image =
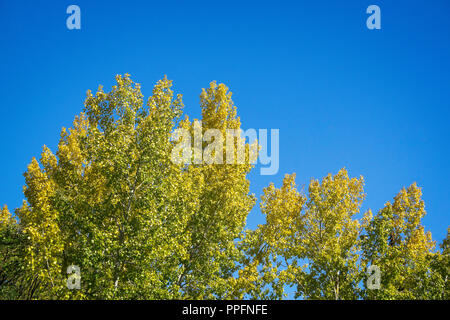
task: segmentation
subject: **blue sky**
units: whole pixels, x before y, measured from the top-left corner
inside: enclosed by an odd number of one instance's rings
[[[423,189],[427,212],[424,223],[440,243],[450,223],[449,174],[450,40],[450,1],[357,1],[133,1],[0,1],[0,73],[1,114],[0,203],[15,209],[22,201],[23,172],[33,156],[38,156],[44,143],[55,151],[61,127],[69,127],[82,108],[87,89],[97,90],[98,83],[110,88],[116,74],[130,73],[135,81],[142,84],[143,93],[148,97],[155,82],[165,75],[174,80],[175,90],[184,95],[185,111],[191,117],[200,117],[199,94],[214,79],[230,87],[244,128],[278,128],[280,132],[280,170],[276,176],[259,176],[259,169],[250,175],[252,191],[258,196],[272,180],[278,187],[285,173],[296,172],[298,185],[307,185],[312,177],[320,178],[345,166],[351,176],[365,176],[367,197],[363,209],[378,210],[402,188],[416,181]],[[67,30],[66,25],[66,7],[76,3],[81,9],[81,30]],[[381,30],[368,30],[366,9],[371,3],[381,7]],[[248,226],[253,228],[264,220],[256,207],[249,216]]]

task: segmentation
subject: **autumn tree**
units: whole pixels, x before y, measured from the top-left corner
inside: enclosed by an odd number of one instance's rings
[[[381,274],[381,285],[379,290],[365,290],[365,297],[369,299],[437,299],[441,291],[442,283],[438,274],[432,270],[430,263],[436,254],[433,250],[436,244],[431,237],[431,233],[424,230],[421,220],[426,214],[424,202],[421,198],[422,193],[420,188],[415,183],[407,188],[403,188],[395,197],[393,202],[388,202],[371,221],[366,230],[367,234],[365,238],[363,260],[379,267]]]
[[[285,175],[281,189],[276,189],[273,184],[266,188],[262,197],[261,210],[266,216],[266,222],[253,232],[249,232],[248,239],[242,244],[249,257],[240,272],[240,277],[237,281],[241,287],[237,294],[246,292],[245,287],[249,288],[248,292],[259,298],[282,298],[285,293],[285,286],[295,287],[295,297],[310,299],[357,299],[360,291],[358,284],[363,277],[364,267],[360,262],[360,251],[361,241],[359,237],[368,218],[356,219],[365,195],[363,189],[363,178],[349,178],[346,170],[342,169],[335,175],[328,175],[320,182],[314,179],[310,182],[307,196],[300,193],[295,186],[295,175]]]
[[[228,166],[204,165],[189,166],[172,162],[171,154],[175,143],[171,136],[182,113],[182,97],[174,94],[169,80],[164,78],[155,85],[152,95],[145,106],[139,84],[133,83],[129,76],[116,76],[117,83],[110,92],[104,92],[101,85],[95,95],[88,91],[84,112],[77,116],[70,130],[63,129],[55,155],[45,145],[39,161],[33,158],[25,174],[26,184],[24,191],[26,200],[17,213],[22,230],[30,242],[25,251],[26,271],[40,282],[37,298],[165,299],[182,298],[211,298],[223,296],[227,290],[228,280],[234,271],[236,257],[239,253],[234,244],[245,226],[245,219],[253,204],[253,197],[248,194],[249,184],[246,175],[251,167],[243,165]],[[202,118],[205,128],[217,128],[222,131],[228,128],[240,129],[240,122],[226,86],[212,83],[201,95]],[[70,290],[66,287],[67,267],[77,265],[81,272],[81,290]],[[189,127],[189,120],[185,119],[180,125]]]
[[[435,252],[430,232],[425,232],[421,220],[425,214],[424,203],[421,197],[421,190],[414,184],[397,194],[392,204],[388,202],[373,218],[371,210],[361,215],[360,208],[365,197],[362,178],[349,178],[346,170],[342,169],[335,176],[329,175],[320,182],[314,179],[310,182],[307,195],[300,193],[295,185],[295,175],[286,175],[281,188],[277,189],[273,184],[266,188],[261,199],[261,211],[266,215],[266,222],[253,231],[249,231],[239,246],[247,253],[235,282],[233,296],[238,298],[279,299],[286,297],[287,292],[294,292],[294,297],[306,299],[448,299],[448,276],[449,272],[448,235],[441,245],[443,252]],[[371,265],[380,269],[379,286],[369,286]]]
[[[249,143],[240,134],[228,136],[241,131],[241,122],[227,86],[213,82],[200,95],[201,119],[191,119],[183,114],[182,96],[173,92],[172,82],[165,77],[157,82],[146,104],[140,86],[127,75],[116,77],[116,84],[106,93],[100,85],[95,94],[88,90],[83,110],[75,119],[71,128],[63,129],[55,152],[44,146],[39,159],[33,158],[25,171],[24,203],[12,215],[6,206],[0,212],[0,299],[223,299],[227,298],[276,299],[290,298],[311,299],[449,299],[449,234],[441,245],[441,251],[436,251],[434,242],[421,223],[425,210],[420,189],[414,184],[400,193],[373,217],[371,211],[360,212],[365,197],[363,177],[350,178],[346,169],[310,182],[306,192],[296,186],[296,174],[286,175],[280,188],[271,183],[264,191],[259,205],[266,221],[254,230],[245,230],[246,218],[257,200],[249,191],[250,182],[247,177],[253,167],[252,161],[258,154],[258,142]],[[367,266],[378,266],[381,273],[380,289],[367,288]],[[80,289],[68,288],[67,281],[74,266],[80,269],[81,283]]]
[[[437,274],[439,278],[437,282],[438,286],[441,290],[440,295],[438,292],[437,297],[440,299],[446,300],[450,300],[450,226],[447,230],[447,234],[440,245],[441,251],[434,255],[433,255],[431,263],[432,272]]]
[[[248,214],[254,205],[254,196],[249,194],[249,182],[246,176],[253,167],[248,160],[238,164],[238,144],[244,144],[246,159],[250,159],[251,149],[241,138],[233,140],[234,162],[225,162],[227,149],[226,144],[227,130],[240,130],[241,123],[227,87],[223,84],[212,82],[209,88],[203,90],[200,99],[202,114],[202,120],[195,119],[191,122],[187,116],[179,126],[192,133],[192,140],[195,134],[203,136],[202,141],[198,146],[192,141],[192,165],[187,166],[183,173],[191,182],[198,195],[196,199],[196,209],[188,224],[187,230],[190,240],[187,258],[181,261],[183,270],[180,280],[180,285],[191,298],[220,298],[227,297],[232,285],[233,274],[236,270],[236,261],[243,255],[236,246],[235,241],[242,236]],[[213,144],[217,144],[219,148],[208,153],[208,146],[211,139]],[[195,161],[196,151],[203,152],[203,162]],[[218,158],[224,163],[208,163],[213,159]],[[213,137],[208,137],[207,132],[212,130],[216,133]]]
[[[38,296],[40,285],[40,281],[38,277],[28,272],[25,256],[26,256],[26,249],[30,246],[30,242],[16,218],[11,214],[5,205],[0,211],[0,299],[32,299]]]

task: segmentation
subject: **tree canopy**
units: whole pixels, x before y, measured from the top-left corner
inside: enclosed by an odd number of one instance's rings
[[[146,104],[139,84],[126,75],[116,77],[116,83],[108,93],[100,86],[95,94],[88,90],[83,110],[75,119],[71,128],[61,130],[59,143],[54,153],[45,145],[39,159],[33,158],[25,173],[24,202],[12,215],[5,205],[0,213],[0,299],[280,299],[285,298],[318,299],[449,299],[449,229],[443,243],[437,246],[420,221],[426,213],[421,190],[415,183],[403,189],[374,216],[371,211],[360,212],[365,197],[363,177],[351,178],[345,168],[320,180],[312,179],[306,193],[297,188],[295,174],[286,175],[280,189],[271,184],[264,189],[260,204],[266,222],[253,230],[246,229],[247,216],[256,203],[256,196],[250,193],[248,176],[254,164],[237,162],[220,164],[195,161],[195,148],[206,149],[209,145],[207,141],[192,145],[192,161],[187,164],[173,161],[173,153],[178,142],[173,133],[180,128],[193,133],[213,129],[224,135],[227,129],[239,130],[241,123],[227,86],[213,82],[200,95],[201,119],[191,120],[183,114],[182,95],[173,93],[172,82],[165,77],[157,82]],[[69,266],[79,267],[80,288],[68,288]],[[367,270],[372,264],[380,269],[379,288],[369,288],[367,284],[371,275]],[[250,158],[251,146],[244,142],[246,158]]]

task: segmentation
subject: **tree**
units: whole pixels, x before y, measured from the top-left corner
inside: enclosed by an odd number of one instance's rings
[[[366,290],[364,296],[368,299],[438,299],[442,284],[437,273],[432,270],[430,264],[435,255],[433,251],[435,244],[432,240],[430,232],[425,232],[420,220],[426,215],[424,202],[421,198],[421,189],[414,183],[407,188],[403,188],[394,199],[393,203],[387,202],[384,208],[380,210],[367,227],[367,236],[364,242],[364,260],[369,264],[377,265],[381,272],[381,288],[377,290]]]
[[[450,300],[450,226],[447,230],[447,234],[440,245],[441,251],[431,255],[431,259],[430,263],[431,267],[431,273],[434,277],[433,278],[434,282],[428,285],[434,288],[434,294],[432,298],[437,299]]]
[[[145,107],[139,84],[133,83],[128,75],[116,77],[117,83],[108,94],[100,87],[95,95],[88,91],[84,111],[75,120],[71,129],[64,129],[55,155],[45,145],[39,162],[34,158],[25,173],[26,185],[24,193],[27,200],[17,212],[23,232],[30,241],[24,256],[27,272],[38,279],[39,285],[37,298],[167,299],[180,298],[208,298],[221,297],[226,293],[238,253],[234,243],[241,233],[254,200],[248,193],[249,185],[246,175],[251,169],[251,165],[195,165],[175,164],[170,157],[176,141],[171,140],[172,133],[177,126],[190,127],[189,119],[178,122],[183,107],[181,94],[174,97],[170,81],[166,78],[158,81]],[[240,123],[228,89],[223,85],[212,84],[201,96],[203,128],[240,129]],[[81,290],[69,290],[66,285],[68,276],[67,267],[77,265],[81,272]]]
[[[302,271],[299,259],[304,256],[304,251],[302,239],[305,231],[305,217],[302,212],[306,198],[297,191],[295,183],[295,174],[285,176],[282,187],[277,190],[273,184],[264,189],[264,194],[261,198],[261,210],[266,217],[266,223],[258,226],[257,230],[248,230],[239,245],[242,251],[246,253],[240,264],[240,269],[234,282],[232,298],[271,299],[282,299],[285,295],[285,286],[291,284]]]
[[[45,145],[39,159],[33,158],[25,173],[24,202],[12,215],[6,206],[0,211],[0,299],[223,299],[228,298],[283,299],[291,289],[297,299],[449,299],[449,234],[443,242],[439,253],[435,251],[431,235],[421,224],[425,211],[420,189],[414,184],[400,193],[373,217],[371,211],[361,214],[361,206],[365,197],[363,177],[350,178],[345,168],[334,175],[329,174],[321,180],[311,179],[306,195],[297,189],[295,174],[286,175],[280,189],[271,184],[265,189],[259,206],[267,221],[253,230],[245,230],[246,219],[256,200],[249,190],[250,183],[247,177],[253,167],[251,160],[258,154],[258,141],[251,145],[238,135],[229,142],[227,134],[240,132],[241,122],[227,86],[213,82],[200,94],[201,119],[182,118],[183,110],[182,96],[174,94],[171,81],[165,77],[156,83],[145,105],[140,86],[127,75],[116,77],[116,84],[106,93],[100,85],[95,95],[88,91],[83,110],[75,119],[70,129],[63,128],[55,154]],[[366,286],[367,266],[377,265],[381,271],[381,289],[371,289]],[[79,277],[82,281],[79,289],[71,288],[69,280]]]
[[[229,296],[230,289],[233,284],[233,274],[236,270],[236,261],[242,257],[242,253],[236,246],[235,241],[241,237],[245,226],[247,216],[255,202],[254,196],[249,194],[249,182],[246,177],[253,166],[247,161],[242,164],[238,163],[237,158],[238,143],[245,143],[238,140],[233,140],[234,163],[206,164],[204,158],[202,163],[196,165],[193,151],[191,164],[187,167],[184,173],[197,193],[195,211],[187,226],[190,242],[188,246],[188,254],[185,259],[181,261],[183,270],[179,281],[182,288],[190,298],[224,298]],[[200,99],[202,114],[201,122],[197,120],[191,122],[187,116],[181,123],[180,127],[190,131],[194,138],[194,131],[199,130],[195,134],[203,135],[209,129],[214,129],[222,137],[226,137],[226,130],[239,130],[241,123],[227,87],[225,85],[212,82],[207,90],[203,90]],[[212,151],[212,157],[226,157],[225,141],[218,141],[223,148],[220,154]],[[193,142],[193,148],[198,147],[206,153],[207,144],[206,140],[199,147]],[[245,144],[245,155],[248,160],[250,156],[250,146]],[[208,139],[204,136],[203,141]]]
[[[0,298],[5,299],[29,299],[33,298],[38,287],[38,279],[29,276],[25,269],[25,262],[24,260],[25,252],[28,242],[16,219],[13,218],[6,205],[0,211],[0,294]]]
[[[434,243],[429,232],[425,232],[421,220],[425,214],[421,191],[415,183],[403,190],[374,217],[369,209],[360,219],[354,218],[358,215],[365,195],[363,189],[363,178],[349,178],[346,170],[342,169],[335,176],[329,175],[320,182],[314,179],[310,182],[307,196],[296,190],[295,175],[286,175],[280,189],[276,189],[273,184],[266,188],[261,199],[261,210],[266,216],[266,223],[249,232],[239,246],[247,253],[235,282],[234,298],[280,299],[286,296],[286,288],[291,287],[295,297],[307,299],[448,299],[449,277],[448,235],[442,244],[442,253],[433,251]],[[377,266],[381,271],[381,288],[367,286],[369,278],[367,272],[370,266]]]
[[[295,175],[285,175],[281,189],[276,189],[273,184],[264,190],[261,206],[261,210],[266,216],[266,224],[260,225],[256,231],[250,233],[248,242],[245,247],[251,257],[241,271],[240,286],[251,288],[250,292],[257,297],[274,298],[283,298],[285,285],[296,287],[295,297],[311,299],[355,299],[359,297],[358,284],[363,276],[364,266],[360,264],[360,241],[359,236],[369,216],[365,216],[361,221],[354,218],[359,213],[364,195],[362,178],[349,178],[346,170],[342,169],[335,176],[329,175],[320,182],[314,179],[309,183],[308,197],[301,195],[297,190],[295,184]]]

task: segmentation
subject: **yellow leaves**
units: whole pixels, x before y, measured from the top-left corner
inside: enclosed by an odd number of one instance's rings
[[[278,241],[282,247],[291,243],[291,237],[294,237],[300,230],[302,226],[302,219],[301,212],[306,199],[297,191],[295,181],[295,174],[290,175],[286,175],[283,180],[283,184],[280,189],[276,189],[273,184],[263,190],[264,194],[261,199],[261,212],[266,215],[266,224],[263,230],[266,241],[273,245]]]
[[[319,221],[320,225],[320,231],[324,227],[326,232],[340,232],[354,229],[359,227],[352,222],[351,218],[359,212],[363,200],[365,196],[363,189],[364,181],[362,177],[358,179],[354,178],[350,179],[345,169],[341,169],[335,176],[329,175],[323,179],[321,184],[316,180],[311,181],[309,188],[309,200],[307,204],[307,213],[309,221],[314,222]],[[320,237],[323,238],[324,234],[320,232]]]
[[[171,145],[168,138],[181,112],[182,96],[173,94],[171,81],[165,77],[154,86],[152,96],[148,99],[147,108],[143,107],[139,84],[135,84],[127,76],[116,76],[116,84],[110,92],[104,92],[101,85],[94,96],[89,90],[85,103],[85,112],[76,118],[71,129],[63,129],[56,156],[45,146],[41,158],[42,170],[35,158],[27,170],[27,186],[25,194],[31,206],[24,205],[19,211],[30,244],[27,260],[46,285],[66,276],[61,273],[61,267],[69,263],[80,263],[85,268],[98,268],[95,272],[83,268],[86,281],[91,280],[96,297],[117,297],[116,287],[118,282],[122,293],[145,289],[146,296],[171,295],[175,297],[208,297],[225,292],[228,285],[221,277],[230,272],[239,253],[234,243],[243,230],[246,217],[254,203],[254,198],[248,194],[249,184],[245,176],[249,170],[234,170],[216,166],[183,168],[170,162]],[[220,84],[207,114],[210,118],[225,119],[227,127],[238,125],[227,88]],[[183,292],[183,285],[197,287],[193,292]],[[62,288],[58,295],[67,297],[67,292]],[[182,125],[190,126],[188,118]]]
[[[10,224],[13,220],[13,219],[10,212],[9,211],[7,205],[4,205],[3,208],[0,209],[0,227],[1,227],[5,225]]]
[[[238,116],[237,118],[237,112],[232,100],[231,99],[232,94],[224,84],[217,85],[215,81],[212,81],[208,89],[203,89],[200,98],[200,102],[202,110],[202,118],[204,129],[220,129],[224,134],[226,129],[239,129],[241,124]]]
[[[172,162],[170,155],[174,145],[169,140],[170,133],[175,129],[183,107],[182,96],[174,94],[171,81],[165,77],[157,82],[145,108],[140,86],[127,75],[116,77],[116,85],[107,93],[100,85],[95,95],[88,91],[85,103],[85,112],[76,117],[70,130],[63,128],[56,155],[44,146],[39,163],[34,157],[27,168],[25,194],[27,200],[17,212],[21,227],[27,239],[26,268],[52,291],[44,297],[83,298],[221,298],[226,297],[283,298],[285,284],[297,288],[296,295],[308,298],[361,298],[360,281],[364,278],[365,266],[369,261],[378,263],[382,271],[394,269],[391,277],[403,285],[411,264],[425,267],[428,255],[434,246],[429,232],[425,232],[420,221],[425,212],[420,188],[415,184],[403,190],[374,217],[370,210],[359,220],[355,218],[365,197],[363,177],[350,178],[345,168],[320,180],[311,179],[306,194],[298,190],[295,174],[285,176],[279,189],[273,183],[264,188],[260,206],[267,222],[253,231],[244,230],[246,219],[255,202],[255,196],[250,194],[247,176],[253,166],[236,164],[224,165],[203,164],[181,165]],[[241,122],[226,85],[213,82],[200,95],[202,118],[191,122],[187,116],[177,126],[193,133],[209,129],[240,129]],[[66,266],[73,263],[80,265],[84,282],[90,286],[78,292],[68,292],[64,285]],[[0,212],[0,226],[14,219],[5,206]],[[382,283],[387,288],[397,288],[399,283]],[[367,241],[359,238],[364,232],[368,232]]]
[[[25,173],[26,186],[24,192],[30,206],[24,203],[24,206],[17,211],[23,231],[30,243],[30,247],[26,249],[27,255],[25,258],[27,265],[33,272],[39,268],[45,268],[46,272],[42,272],[42,269],[37,273],[43,280],[48,277],[53,278],[52,274],[58,270],[57,264],[53,257],[61,252],[62,248],[60,240],[60,232],[57,222],[59,214],[52,206],[51,200],[55,191],[54,172],[58,164],[56,157],[45,145],[41,154],[42,171],[37,160],[33,158]]]
[[[68,164],[72,165],[77,171],[78,169],[78,174],[81,174],[81,170],[85,162],[85,156],[82,152],[82,145],[83,141],[86,137],[89,129],[89,123],[84,113],[79,114],[81,115],[75,117],[75,119],[73,123],[73,127],[69,129],[69,134],[64,127],[61,132],[61,138],[58,145],[57,155],[61,164],[67,165]]]
[[[421,198],[422,193],[420,188],[417,187],[416,183],[414,183],[407,188],[403,188],[394,198],[394,201],[392,205],[388,204],[385,208],[391,208],[393,216],[393,225],[397,235],[404,233],[407,241],[410,241],[410,239],[417,238],[418,241],[426,241],[425,238],[423,229],[420,223],[422,218],[426,214],[423,201]]]
[[[420,219],[425,215],[424,203],[421,197],[422,193],[419,187],[414,183],[412,185],[399,191],[392,203],[387,202],[367,227],[369,238],[365,249],[367,258],[390,276],[384,282],[382,288],[378,293],[370,292],[371,296],[382,298],[390,297],[396,299],[419,297],[419,293],[415,291],[421,286],[423,281],[428,281],[427,277],[431,276],[429,263],[435,244],[431,238],[431,233],[425,231]]]
[[[42,164],[46,172],[50,172],[56,167],[57,163],[57,159],[56,157],[47,146],[44,145],[43,150],[41,154],[41,158],[40,161]]]
[[[346,170],[342,169],[335,175],[330,174],[319,181],[314,179],[310,182],[307,196],[298,192],[295,182],[295,174],[285,176],[282,186],[278,189],[272,184],[265,188],[261,203],[261,210],[266,216],[266,224],[259,226],[251,239],[255,247],[249,251],[254,259],[252,263],[257,262],[262,269],[258,272],[261,282],[271,285],[278,296],[283,296],[283,284],[298,285],[297,295],[306,297],[318,298],[318,292],[329,298],[335,298],[336,287],[340,288],[341,299],[346,293],[348,298],[355,298],[355,293],[352,287],[362,269],[359,261],[360,245],[359,237],[363,226],[368,224],[371,218],[370,212],[364,216],[361,222],[353,218],[358,212],[365,196],[363,188],[363,178],[349,178]],[[304,268],[298,265],[307,262]],[[340,279],[338,274],[347,274]]]

